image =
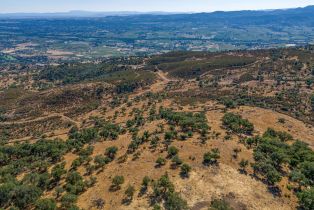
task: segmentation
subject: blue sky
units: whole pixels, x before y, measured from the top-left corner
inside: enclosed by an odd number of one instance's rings
[[[180,11],[185,12],[206,12],[220,10],[234,10],[257,9],[267,9],[284,8],[301,7],[309,5],[314,5],[314,0],[0,0],[0,13],[21,12],[61,12],[73,10],[104,11],[161,11],[176,12]]]

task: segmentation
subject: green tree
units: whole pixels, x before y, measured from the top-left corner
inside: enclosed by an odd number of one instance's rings
[[[240,168],[240,171],[246,174],[246,172],[247,174],[246,169],[249,164],[249,161],[247,160],[242,159],[239,164]]]
[[[147,176],[145,176],[142,181],[141,193],[144,194],[146,192],[151,181],[151,179]]]
[[[183,161],[178,157],[180,156],[176,155],[172,158],[173,167],[175,168],[183,163]]]
[[[311,160],[302,162],[300,165],[300,170],[308,180],[310,180],[311,183],[314,184],[314,163],[313,159],[314,159],[314,154],[312,153],[311,153],[312,155],[312,159],[313,157],[312,162]],[[311,156],[309,153],[309,158],[311,158]],[[305,154],[305,151],[304,152]]]
[[[78,172],[74,171],[69,173],[66,179],[66,183],[67,182],[65,187],[67,191],[73,194],[75,194],[77,195],[81,193],[85,190],[85,184],[82,177]]]
[[[129,185],[126,190],[125,192],[125,196],[126,196],[124,200],[125,203],[130,203],[132,200],[134,195],[135,189],[133,186]]]
[[[225,200],[219,199],[215,199],[211,201],[211,205],[209,209],[210,210],[234,210],[234,208],[230,207],[229,202],[228,204]]]
[[[5,183],[0,185],[0,206],[3,207],[4,207],[9,204],[14,194],[14,190],[16,186],[13,182],[7,182]]]
[[[76,158],[78,159],[73,160],[71,166],[71,168],[75,170],[80,166],[82,165],[82,161],[81,160],[83,159],[79,158]]]
[[[14,198],[13,202],[16,207],[23,209],[32,204],[41,196],[42,191],[37,187],[30,185],[18,185],[14,190]]]
[[[312,186],[311,188],[303,191],[297,194],[297,195],[299,199],[299,204],[302,209],[307,210],[313,210],[314,208],[314,189]]]
[[[161,175],[160,179],[153,183],[153,197],[157,200],[158,200],[166,196],[168,192],[169,193],[175,192],[174,191],[174,186],[170,180],[168,175],[166,174],[162,176]]]
[[[215,148],[213,149],[209,152],[205,153],[203,157],[203,163],[204,165],[217,164],[218,162],[219,157],[220,159],[220,153],[218,148]]]
[[[102,155],[97,155],[96,157],[95,155],[94,162],[96,164],[96,168],[99,169],[99,168],[103,169],[105,165],[109,163],[111,159]]]
[[[112,160],[114,159],[116,154],[118,150],[119,149],[115,146],[111,146],[113,147],[109,147],[107,148],[105,153],[107,156],[108,157]]]
[[[182,164],[181,168],[181,172],[180,173],[182,177],[189,177],[189,174],[191,170],[191,166],[185,163],[183,164]]]
[[[226,113],[223,118],[222,121],[224,126],[228,129],[236,133],[242,134],[246,134],[251,135],[254,129],[254,128],[253,124],[248,121],[249,120],[244,119],[239,115],[232,113]]]
[[[273,185],[281,180],[282,176],[276,169],[272,164],[270,160],[266,160],[268,161],[258,161],[253,164],[254,173],[258,173],[262,175],[270,185]]]
[[[305,185],[309,184],[309,180],[305,177],[305,175],[298,170],[294,170],[290,173],[289,177],[291,181],[297,183],[298,185],[298,190],[301,190],[302,186],[307,186]]]
[[[55,210],[57,209],[57,205],[55,200],[51,199],[40,199],[36,201],[35,208],[37,210]]]
[[[179,194],[175,192],[170,192],[172,193],[168,193],[165,200],[166,200],[164,205],[166,210],[187,210],[189,209],[187,203]]]
[[[61,206],[66,209],[70,209],[74,204],[77,200],[77,196],[73,194],[68,193],[64,195],[61,199]]]
[[[159,204],[155,204],[153,207],[153,210],[161,210],[161,206]]]
[[[111,190],[118,190],[120,189],[122,184],[124,183],[124,177],[122,176],[115,176],[112,180]]]
[[[156,161],[157,167],[160,167],[166,164],[166,159],[162,157],[158,157],[158,159]]]
[[[51,171],[51,174],[54,182],[59,182],[63,174],[64,175],[66,172],[65,167],[65,163],[63,162],[62,164],[58,164],[53,167]]]
[[[55,189],[55,194],[58,199],[64,191],[65,191],[63,187],[57,186]]]
[[[151,179],[147,176],[146,175],[143,179],[142,184],[142,186],[148,187],[148,186],[151,181]]]
[[[177,148],[174,146],[170,146],[168,149],[168,156],[171,157],[172,157],[178,154],[178,150],[179,152],[178,148]]]

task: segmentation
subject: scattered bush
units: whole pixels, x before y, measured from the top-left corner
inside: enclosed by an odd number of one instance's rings
[[[263,137],[268,138],[273,138],[271,139],[275,138],[279,139],[281,141],[286,141],[293,140],[293,136],[288,133],[284,131],[275,131],[274,129],[270,128],[268,128],[266,132],[263,135]]]
[[[158,157],[158,159],[156,161],[157,167],[160,167],[166,164],[166,159],[162,157]]]
[[[38,210],[56,210],[57,208],[56,201],[55,201],[52,199],[39,199],[41,200],[37,200],[35,205],[35,209]]]
[[[189,177],[189,174],[191,170],[191,166],[185,163],[183,165],[182,163],[180,175],[183,177]]]
[[[223,125],[228,129],[236,133],[240,134],[244,134],[251,135],[254,129],[254,128],[253,124],[248,121],[249,120],[244,119],[239,115],[231,113],[226,113],[223,118],[222,121],[223,121]]]
[[[114,159],[116,154],[118,150],[119,149],[115,146],[111,146],[113,147],[108,147],[105,152],[105,153],[109,159],[110,158],[112,161]]]
[[[298,192],[299,203],[300,207],[305,210],[313,210],[314,208],[314,189],[312,186],[311,188],[303,191],[299,193]]]
[[[118,190],[120,189],[122,184],[124,183],[124,177],[122,176],[115,176],[112,180],[111,190]]]
[[[220,153],[218,149],[216,148],[213,149],[209,152],[205,153],[203,157],[203,163],[204,165],[208,165],[217,164],[218,162],[219,157],[220,159]]]
[[[234,210],[234,208],[230,207],[229,202],[228,204],[225,200],[221,199],[215,199],[211,201],[211,205],[209,209],[210,210]]]
[[[173,125],[180,126],[183,132],[196,131],[200,132],[202,130],[208,130],[209,128],[208,124],[207,123],[207,119],[204,113],[194,113],[196,114],[189,112],[175,112],[169,109],[164,109],[166,108],[161,107],[159,111],[160,116],[162,119],[166,119],[170,125]]]
[[[103,209],[105,205],[105,200],[101,198],[97,198],[99,199],[95,199],[93,202],[93,205],[98,209]]]
[[[129,204],[132,200],[134,195],[135,189],[133,186],[129,185],[126,190],[125,192],[125,196],[126,196],[123,201],[125,203]]]
[[[170,146],[168,149],[168,155],[170,158],[175,156],[175,154],[176,156],[179,150],[174,146]]]
[[[239,164],[240,168],[240,170],[242,173],[246,173],[246,169],[249,164],[249,161],[247,160],[242,159]]]

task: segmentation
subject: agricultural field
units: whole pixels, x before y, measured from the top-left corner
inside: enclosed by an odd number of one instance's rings
[[[57,63],[67,61],[91,61],[102,58],[111,57],[153,55],[173,51],[200,51],[215,52],[242,49],[265,49],[292,46],[303,46],[314,42],[314,6],[285,10],[257,11],[218,12],[208,13],[176,14],[136,14],[93,17],[78,17],[74,16],[66,17],[60,17],[51,15],[36,17],[36,13],[29,17],[19,16],[12,16],[0,15],[0,65],[4,62],[9,63],[36,64]]]

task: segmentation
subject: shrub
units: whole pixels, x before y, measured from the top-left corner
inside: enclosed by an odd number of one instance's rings
[[[170,192],[172,193],[168,193],[166,199],[165,198],[165,203],[164,205],[166,210],[187,210],[189,209],[187,203],[179,194],[175,192]]]
[[[181,172],[180,173],[182,177],[189,177],[189,174],[191,170],[191,166],[185,163],[183,164],[182,164],[181,168]]]
[[[207,119],[204,113],[181,112],[175,112],[170,109],[166,109],[162,107],[161,107],[159,111],[159,114],[161,118],[167,120],[170,125],[173,125],[180,126],[183,132],[194,131],[199,131],[199,133],[202,129],[206,130],[210,129],[207,123]]]
[[[234,208],[230,207],[230,206],[225,200],[221,199],[215,199],[211,201],[211,205],[209,209],[210,210],[234,210]]]
[[[157,204],[155,204],[153,208],[153,210],[161,210],[161,206]]]
[[[13,193],[16,186],[15,183],[11,182],[7,182],[5,183],[0,185],[0,206],[2,207],[8,205],[10,203],[12,198],[13,198]]]
[[[30,186],[22,185],[18,185],[14,190],[14,198],[13,202],[16,207],[23,209],[32,204],[40,197],[42,192],[41,191],[39,188],[29,185]]]
[[[178,157],[180,156],[176,155],[172,158],[172,163],[176,166],[178,166],[182,164],[184,162]]]
[[[53,179],[55,182],[59,182],[63,174],[64,175],[66,172],[65,168],[64,170],[65,164],[65,162],[61,163],[63,164],[58,164],[53,167],[51,171],[51,176],[52,174]]]
[[[246,169],[249,164],[249,161],[247,160],[242,159],[239,164],[241,171],[241,172],[246,173]]]
[[[64,195],[61,199],[61,206],[66,209],[69,209],[77,200],[77,196],[73,194],[68,193]]]
[[[222,121],[223,121],[223,125],[228,129],[236,133],[240,134],[244,134],[251,135],[254,129],[254,128],[253,124],[248,121],[249,120],[244,119],[239,115],[231,113],[226,113],[223,118]]]
[[[166,164],[166,159],[162,157],[158,157],[158,159],[156,161],[157,167],[158,167],[162,166]]]
[[[289,133],[282,131],[275,131],[274,129],[270,128],[269,127],[263,135],[263,137],[267,138],[271,138],[272,139],[276,138],[281,141],[286,141],[293,140],[293,138]]]
[[[278,121],[279,123],[284,124],[285,124],[286,121],[285,118],[279,118]]]
[[[217,164],[218,162],[219,157],[220,159],[220,153],[218,149],[216,148],[213,149],[209,152],[205,153],[203,157],[203,163],[204,165]]]
[[[146,175],[143,179],[142,184],[142,186],[146,186],[147,187],[151,181],[151,179],[147,176]]]
[[[174,146],[170,146],[168,149],[168,155],[169,157],[173,157],[173,156],[177,155],[177,154],[179,150]]]
[[[114,190],[118,190],[122,187],[121,186],[124,182],[124,177],[122,176],[115,176],[112,181],[111,189]]]
[[[78,158],[74,160],[73,161],[71,165],[71,168],[75,170],[80,166],[83,164],[82,159],[80,158]]]
[[[312,186],[311,188],[303,191],[299,193],[298,192],[299,203],[300,207],[305,210],[313,210],[314,208],[314,189]]]
[[[147,191],[148,186],[151,181],[151,179],[147,176],[145,176],[142,181],[142,183],[141,192],[144,193]]]
[[[39,199],[41,200],[37,200],[35,205],[35,209],[38,210],[56,210],[57,208],[56,201],[55,201],[52,199]]]
[[[129,185],[126,190],[125,192],[125,196],[126,196],[124,200],[124,202],[128,203],[132,201],[134,195],[135,189],[133,186]]]
[[[103,155],[97,155],[96,157],[95,155],[94,162],[96,165],[97,170],[98,168],[102,168],[111,161],[111,159],[107,157],[101,156]]]
[[[107,156],[108,157],[113,160],[114,159],[116,154],[118,150],[119,149],[115,146],[111,146],[113,147],[108,147],[105,152],[105,153]]]
[[[173,131],[168,131],[166,132],[165,133],[165,137],[164,137],[166,141],[170,141],[174,139],[176,135]]]
[[[225,98],[222,100],[223,106],[224,104],[226,108],[235,108],[237,104],[236,103],[235,101],[229,98]]]
[[[55,193],[54,193],[57,198],[59,198],[64,191],[65,191],[63,187],[57,186],[55,189]]]
[[[74,171],[69,173],[66,179],[66,183],[67,182],[65,187],[66,189],[69,193],[77,195],[81,193],[85,190],[85,184],[82,177],[78,172]]]
[[[160,179],[153,183],[153,197],[157,200],[164,198],[167,194],[167,193],[171,193],[174,192],[174,186],[170,180],[167,174],[166,174],[162,176],[161,175]]]
[[[103,198],[97,198],[99,199],[95,199],[93,202],[93,205],[98,209],[103,209],[105,205],[105,200],[101,199]]]

